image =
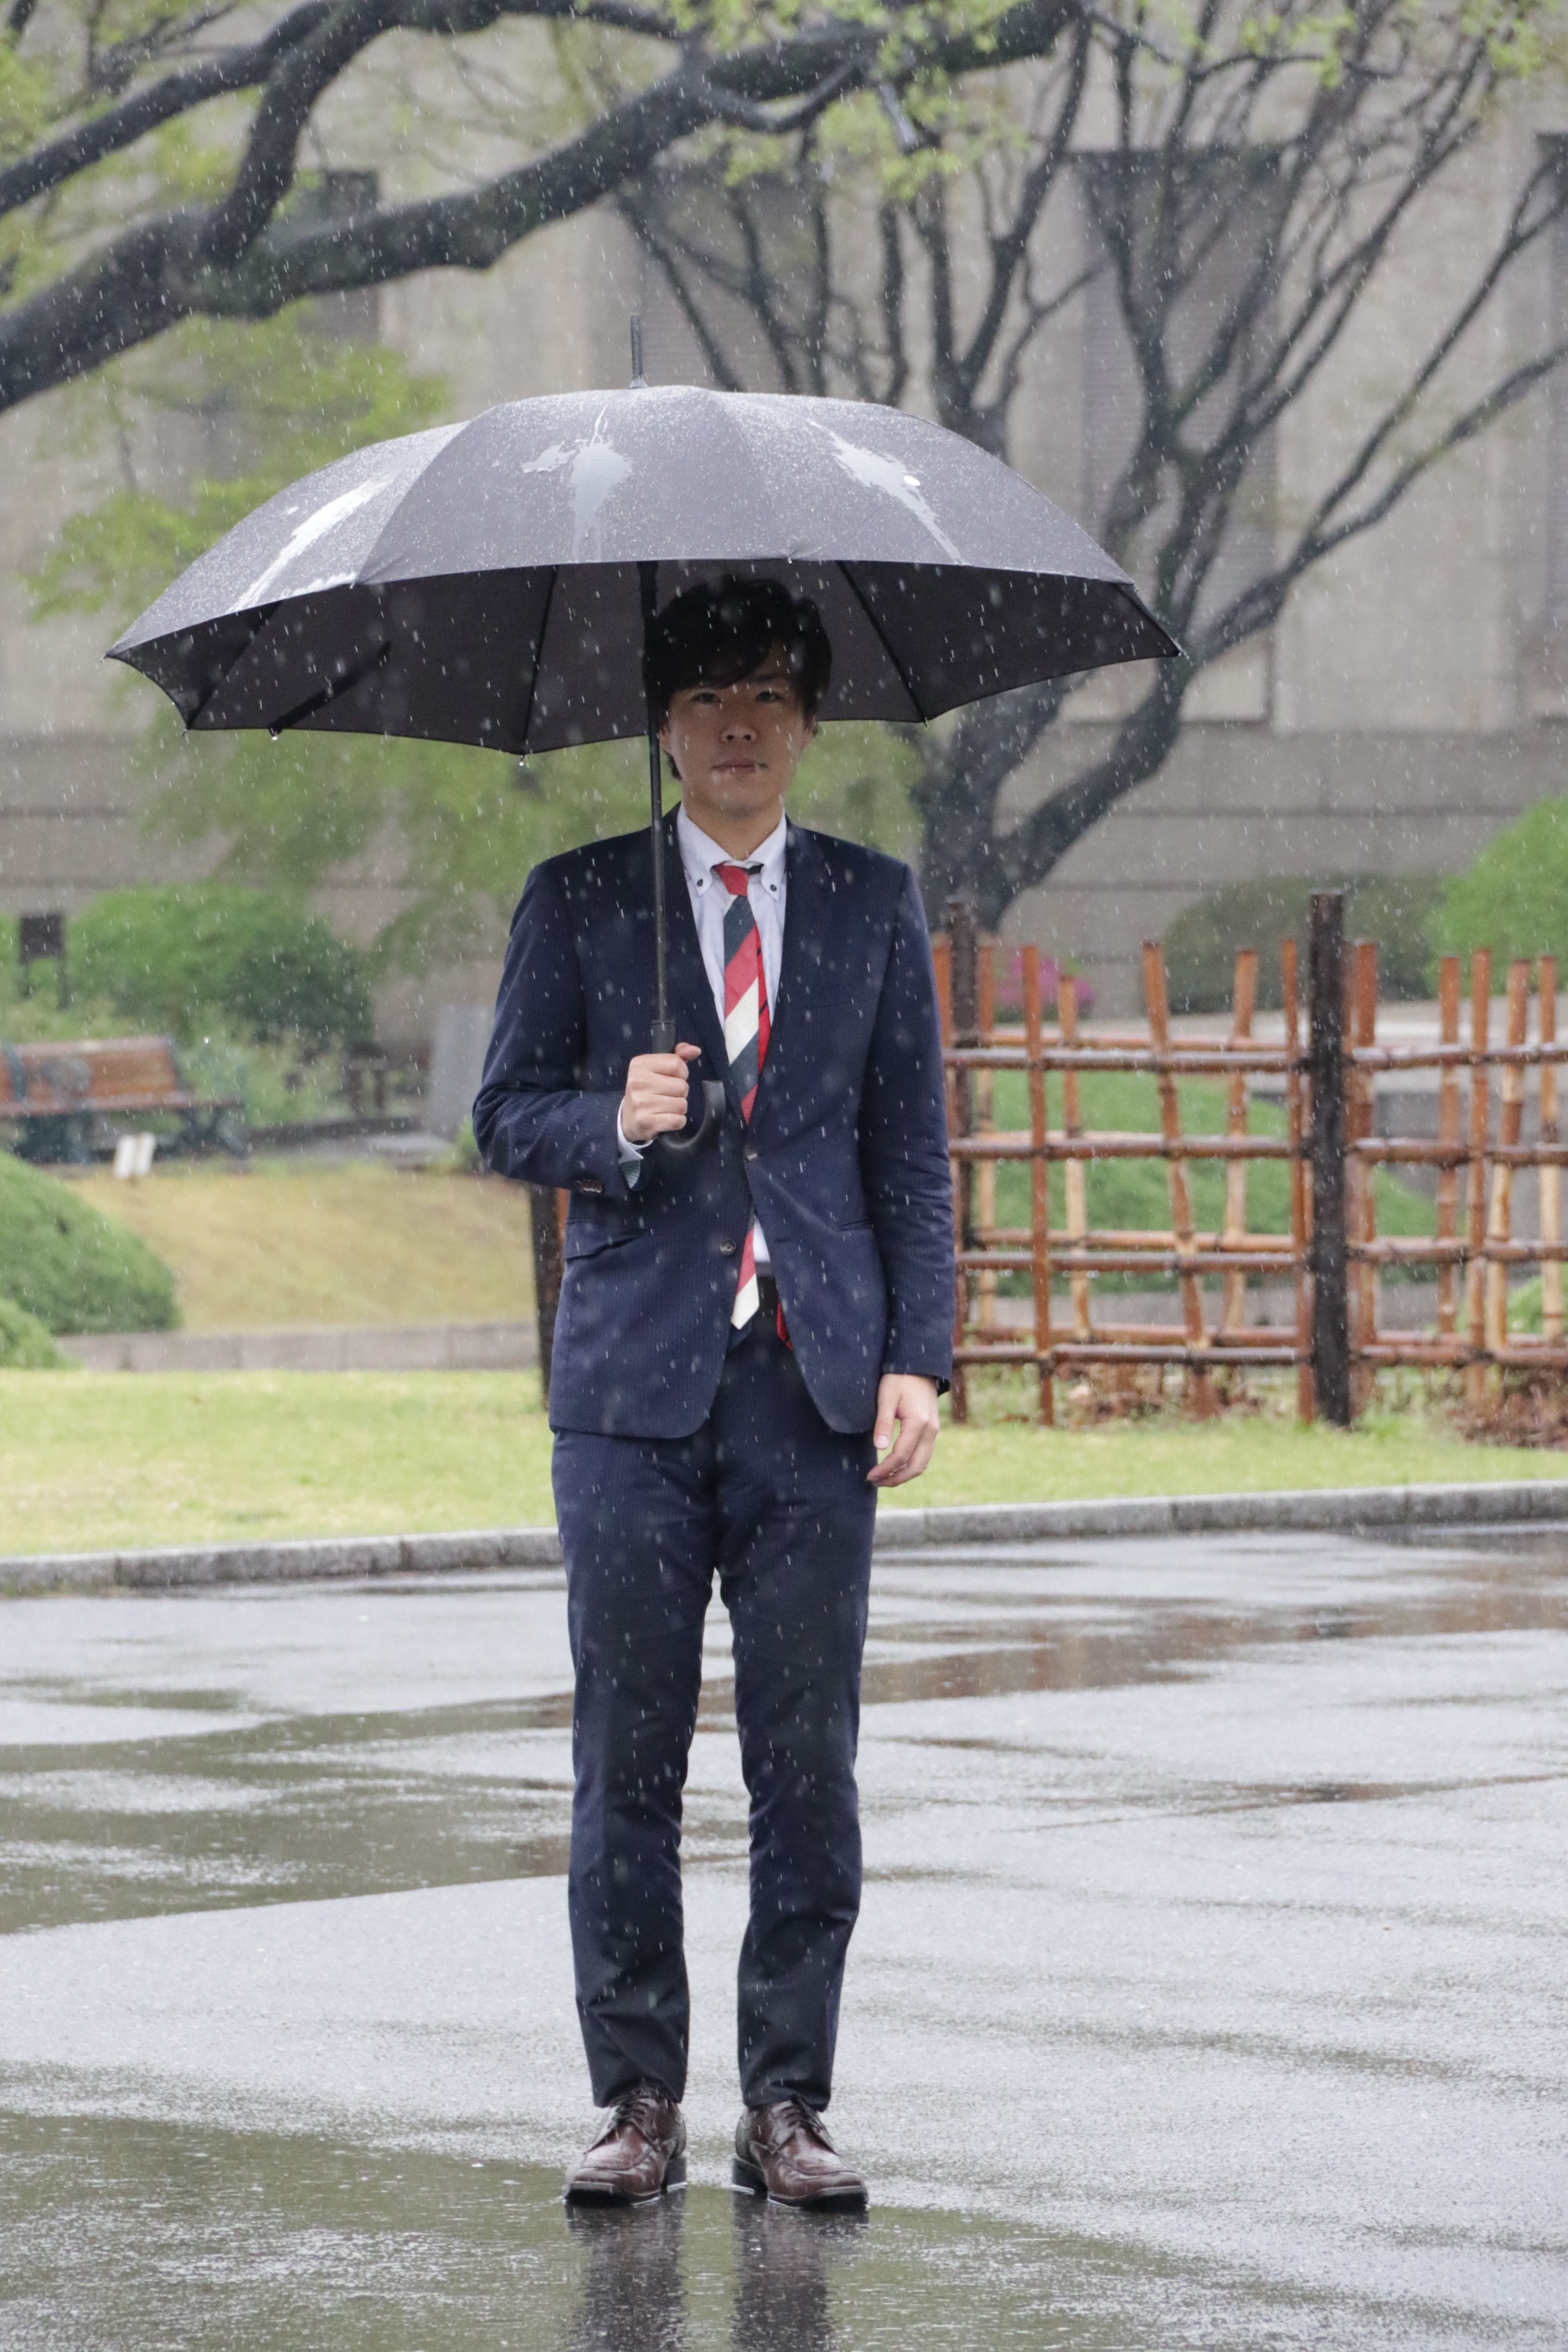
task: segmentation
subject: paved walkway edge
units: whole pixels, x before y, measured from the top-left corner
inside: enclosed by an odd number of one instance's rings
[[[67,1336],[58,1341],[63,1352],[88,1370],[132,1373],[196,1371],[294,1370],[310,1371],[450,1370],[496,1370],[531,1368],[538,1360],[537,1331],[533,1323],[516,1320],[419,1326],[323,1327],[237,1333],[131,1333]]]
[[[1568,1477],[1553,1479],[882,1510],[877,1523],[876,1550],[900,1556],[981,1546],[1235,1532],[1356,1532],[1379,1528],[1568,1522]],[[14,1594],[62,1591],[138,1590],[452,1573],[560,1565],[557,1531],[546,1528],[0,1558],[0,1592]]]

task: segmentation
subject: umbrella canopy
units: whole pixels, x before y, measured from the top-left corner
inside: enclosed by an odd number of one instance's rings
[[[640,330],[633,323],[634,385],[626,392],[553,396],[500,405],[470,422],[370,446],[319,471],[264,504],[197,560],[110,650],[166,691],[191,729],[305,728],[428,738],[521,753],[647,733],[657,997],[652,1049],[671,1052],[659,749],[634,651],[663,603],[716,572],[773,575],[817,604],[833,647],[832,684],[818,718],[927,720],[960,704],[1063,674],[1177,651],[1121,571],[1078,526],[1001,462],[922,419],[873,404],[645,385],[640,379]],[[702,1149],[724,1114],[724,1087],[707,1080],[696,1130],[660,1143],[677,1153]]]
[[[927,720],[955,706],[1050,677],[1177,651],[1123,573],[1075,523],[1003,463],[921,418],[874,404],[671,386],[534,398],[352,454],[267,501],[196,561],[110,649],[164,689],[192,729],[308,728],[424,737],[522,753],[642,733],[648,721],[637,660],[649,591],[658,605],[718,571],[771,575],[816,602],[834,648],[833,678],[820,718]]]

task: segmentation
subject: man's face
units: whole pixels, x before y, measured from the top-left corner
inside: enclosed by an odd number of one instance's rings
[[[752,675],[730,686],[698,685],[675,693],[659,740],[678,771],[688,814],[701,826],[705,816],[734,822],[762,816],[781,803],[799,761],[816,733],[815,721],[806,718],[781,648],[775,648]]]

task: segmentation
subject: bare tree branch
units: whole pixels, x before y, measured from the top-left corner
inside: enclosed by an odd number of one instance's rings
[[[371,211],[351,221],[303,230],[279,212],[292,184],[300,139],[315,106],[348,67],[389,29],[465,35],[509,16],[593,21],[663,35],[666,20],[621,0],[325,0],[293,12],[291,36],[268,60],[251,52],[248,63],[263,91],[233,184],[216,205],[187,207],[135,224],[0,316],[0,410],[81,374],[192,316],[264,318],[300,297],[384,283],[437,266],[487,269],[521,237],[587,207],[639,175],[679,140],[730,115],[773,131],[810,121],[837,95],[869,84],[881,68],[882,30],[858,18],[816,18],[801,33],[710,56],[690,41],[666,75],[607,108],[574,139],[475,190]],[[1078,0],[1020,0],[982,30],[913,25],[905,45],[909,70],[959,74],[1047,54],[1077,13]],[[29,173],[46,194],[50,165],[67,135],[109,141],[89,160],[126,150],[142,117],[121,114],[117,131],[85,124],[9,168],[21,190]],[[125,106],[146,105],[149,129],[177,117],[157,85]],[[180,69],[188,105],[216,93],[205,82],[183,80],[202,65]]]
[[[1107,748],[1016,824],[1005,816],[1005,789],[1066,708],[1074,681],[1028,690],[966,711],[946,730],[921,734],[914,796],[922,824],[924,877],[932,904],[963,887],[991,922],[1163,761],[1176,739],[1187,690],[1206,666],[1274,624],[1297,581],[1350,539],[1378,527],[1445,457],[1494,425],[1568,357],[1556,342],[1519,362],[1396,457],[1524,257],[1565,208],[1554,165],[1531,173],[1471,283],[1375,403],[1356,446],[1293,540],[1248,580],[1220,585],[1237,520],[1278,423],[1314,383],[1394,257],[1415,210],[1482,135],[1506,77],[1486,38],[1466,17],[1414,20],[1399,0],[1362,0],[1347,16],[1335,76],[1304,78],[1284,34],[1272,56],[1224,54],[1221,0],[1205,0],[1179,68],[1152,99],[1140,76],[1141,15],[1110,38],[1121,150],[1077,159],[1080,93],[1069,87],[1053,116],[1033,111],[1026,162],[972,165],[981,236],[960,224],[952,170],[931,175],[907,203],[881,203],[876,282],[834,284],[834,299],[861,321],[835,357],[851,383],[868,383],[874,320],[893,398],[908,398],[920,350],[942,421],[1000,450],[1029,352],[1046,320],[1096,275],[1109,270],[1137,397],[1127,452],[1098,522],[1110,548],[1144,581],[1152,609],[1187,644],[1185,658],[1162,665]],[[1061,249],[1038,226],[1069,167],[1089,191],[1102,253],[1051,289],[1036,282],[1039,254]],[[923,254],[918,321],[903,262],[905,232]],[[825,276],[854,268],[854,239],[816,265]]]
[[[152,131],[216,97],[255,88],[266,79],[279,59],[320,26],[329,13],[331,0],[307,0],[257,41],[186,68],[89,120],[0,172],[0,216],[58,187],[112,154],[121,152]]]
[[[1348,541],[1377,528],[1443,458],[1494,425],[1568,357],[1568,345],[1548,341],[1435,418],[1442,391],[1521,262],[1568,205],[1568,186],[1549,164],[1531,173],[1467,287],[1363,423],[1357,442],[1287,546],[1245,551],[1250,577],[1235,572],[1240,523],[1257,528],[1277,425],[1315,384],[1394,260],[1415,212],[1483,135],[1513,69],[1489,23],[1457,0],[1355,0],[1336,16],[1299,0],[1243,24],[1226,0],[1196,0],[1179,39],[1138,0],[1119,18],[1084,0],[1017,0],[987,25],[890,0],[887,14],[808,15],[735,49],[638,0],[300,0],[256,38],[206,50],[231,0],[198,0],[108,43],[106,0],[87,0],[85,97],[35,150],[0,170],[0,212],[51,207],[76,179],[216,96],[258,92],[244,147],[223,194],[107,231],[100,247],[11,304],[17,264],[1,285],[0,409],[79,374],[192,316],[262,318],[301,297],[385,283],[436,266],[484,270],[532,231],[609,198],[670,286],[718,383],[738,389],[759,347],[784,387],[902,401],[931,396],[944,424],[1001,452],[1032,354],[1085,287],[1110,289],[1133,394],[1096,525],[1188,651],[1163,666],[1105,749],[1016,823],[1004,795],[1076,690],[1069,679],[984,704],[918,738],[926,878],[933,901],[963,887],[993,921],[1168,755],[1194,678],[1276,621],[1297,582]],[[322,225],[288,205],[303,137],[327,93],[391,30],[458,39],[506,16],[591,23],[659,43],[667,62],[645,87],[611,89],[581,131],[480,185]],[[836,100],[872,92],[901,159],[935,169],[830,181],[817,127]],[[793,138],[794,163],[770,179],[710,180],[707,226],[686,208],[695,132]],[[931,102],[949,78],[1025,66],[1011,136],[975,159],[976,116]],[[1112,147],[1084,136],[1096,44],[1110,57]],[[1054,226],[1066,202],[1084,206],[1097,234],[1087,259]],[[26,30],[35,0],[9,0],[8,37]]]

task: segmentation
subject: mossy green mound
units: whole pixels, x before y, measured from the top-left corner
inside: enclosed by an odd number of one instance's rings
[[[1289,935],[1297,942],[1300,991],[1305,997],[1310,898],[1318,889],[1339,889],[1345,894],[1345,936],[1351,940],[1371,939],[1378,942],[1380,993],[1384,1001],[1421,999],[1427,993],[1431,920],[1447,886],[1439,877],[1425,876],[1381,877],[1362,875],[1331,878],[1278,876],[1222,887],[1189,907],[1168,926],[1164,940],[1171,1010],[1180,1013],[1218,1013],[1231,1010],[1236,954],[1245,947],[1258,951],[1258,1003],[1261,1010],[1279,1010],[1281,1004],[1280,941]]]
[[[371,1034],[372,1013],[363,957],[286,892],[203,882],[179,886],[141,886],[100,895],[69,926],[72,983],[84,997],[107,1000],[124,1021],[193,1042],[220,1024],[265,1043],[296,1035],[321,1046]]]
[[[144,1242],[74,1195],[70,1186],[37,1171],[8,1153],[0,1152],[0,1292],[52,1332],[78,1333],[172,1328],[180,1321],[174,1282],[169,1268]]]
[[[1568,961],[1568,794],[1540,802],[1496,835],[1465,872],[1449,879],[1431,922],[1431,986],[1436,989],[1438,955],[1453,951],[1467,959],[1476,949],[1489,948],[1493,956],[1493,988],[1500,992],[1510,960],[1552,954],[1558,960],[1560,988]]]
[[[69,1360],[56,1344],[46,1326],[10,1299],[0,1296],[0,1370],[47,1370],[66,1368]]]

